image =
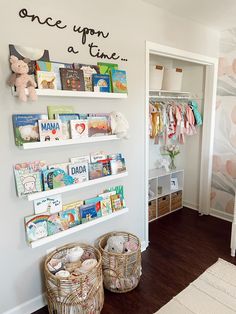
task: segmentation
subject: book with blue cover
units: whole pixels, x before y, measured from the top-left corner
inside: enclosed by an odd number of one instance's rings
[[[93,74],[92,76],[93,88],[94,92],[110,92],[110,78],[108,74]]]
[[[97,215],[97,217],[101,217],[102,216],[101,209],[101,202],[103,199],[104,198],[98,196],[96,197],[85,200],[85,205],[94,204],[95,204]]]
[[[127,93],[127,86],[126,71],[120,70],[111,69],[111,75],[112,85],[112,89],[113,93]]]
[[[39,141],[39,132],[38,121],[40,120],[47,119],[48,116],[45,114],[13,114],[12,117],[14,132],[15,139],[15,143],[17,146],[21,146],[25,143],[35,142]]]
[[[97,217],[96,203],[92,203],[94,204],[82,205],[80,208],[80,214],[82,222],[83,223],[96,219]]]

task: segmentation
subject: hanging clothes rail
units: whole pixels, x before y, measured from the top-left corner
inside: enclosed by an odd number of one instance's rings
[[[190,97],[190,92],[183,92],[175,91],[157,90],[150,90],[149,93],[149,98],[158,99],[189,99]]]

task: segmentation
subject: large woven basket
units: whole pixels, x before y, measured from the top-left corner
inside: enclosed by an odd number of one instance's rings
[[[133,290],[138,284],[140,280],[141,272],[141,245],[138,237],[130,233],[124,232],[111,232],[113,233],[108,233],[102,236],[98,239],[97,244],[101,253],[102,257],[103,280],[105,288],[113,292],[120,293],[124,293]],[[110,236],[123,236],[125,239],[125,241],[131,241],[137,244],[138,248],[137,251],[122,254],[120,253],[113,253],[105,251],[104,249],[106,245],[107,241]]]
[[[89,245],[78,243],[71,243],[60,248],[54,251],[47,256],[44,266],[44,271],[46,283],[46,292],[47,296],[49,313],[52,314],[99,314],[102,309],[104,301],[104,296],[101,261],[101,254],[97,249]],[[57,277],[48,270],[48,263],[51,259],[56,257],[70,249],[77,246],[83,247],[84,252],[94,254],[98,262],[96,266],[90,271],[80,275],[74,279],[66,279]],[[83,256],[80,260],[83,261]]]

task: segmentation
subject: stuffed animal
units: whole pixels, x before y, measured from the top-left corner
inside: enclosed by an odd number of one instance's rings
[[[131,241],[128,241],[124,243],[124,252],[127,253],[134,252],[138,250],[138,246],[135,242]]]
[[[113,112],[110,113],[111,125],[112,134],[116,134],[119,138],[123,138],[128,139],[128,134],[129,124],[128,122],[122,113],[113,111]]]
[[[149,130],[150,138],[154,139],[157,135],[158,131],[158,125],[157,127],[158,122],[158,118],[159,114],[156,107],[149,103]]]
[[[33,78],[33,77],[28,74],[29,69],[28,64],[31,61],[28,59],[20,60],[15,56],[10,56],[10,58],[11,68],[14,73],[12,73],[7,83],[11,86],[15,86],[17,94],[20,100],[25,102],[27,101],[26,88],[28,91],[29,99],[33,101],[37,100],[36,90],[35,92],[36,83]]]
[[[123,253],[125,240],[123,236],[112,236],[108,238],[107,243],[104,249],[106,251],[113,253]]]

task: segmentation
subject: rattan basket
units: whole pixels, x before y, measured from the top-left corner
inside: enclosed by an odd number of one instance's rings
[[[141,245],[139,239],[135,235],[125,232],[112,232],[106,234],[102,236],[97,240],[97,244],[102,256],[102,263],[103,275],[104,287],[109,290],[113,292],[120,293],[124,293],[132,290],[137,287],[140,279],[141,273]],[[138,248],[137,251],[122,254],[120,253],[114,253],[108,252],[104,250],[106,244],[109,237],[114,236],[123,236],[125,239],[125,241],[131,241],[137,244]]]
[[[44,265],[44,271],[46,283],[46,293],[47,295],[49,314],[77,314],[81,313],[84,314],[99,314],[102,309],[104,301],[104,294],[101,261],[101,254],[97,249],[89,245],[78,243],[71,243],[73,244],[66,245],[54,251],[47,256]],[[66,279],[58,277],[51,273],[48,268],[48,262],[53,258],[55,258],[64,254],[70,249],[77,246],[83,247],[84,252],[94,254],[98,262],[97,265],[88,272],[81,274],[77,277],[72,279]],[[83,261],[83,256],[80,260]]]

